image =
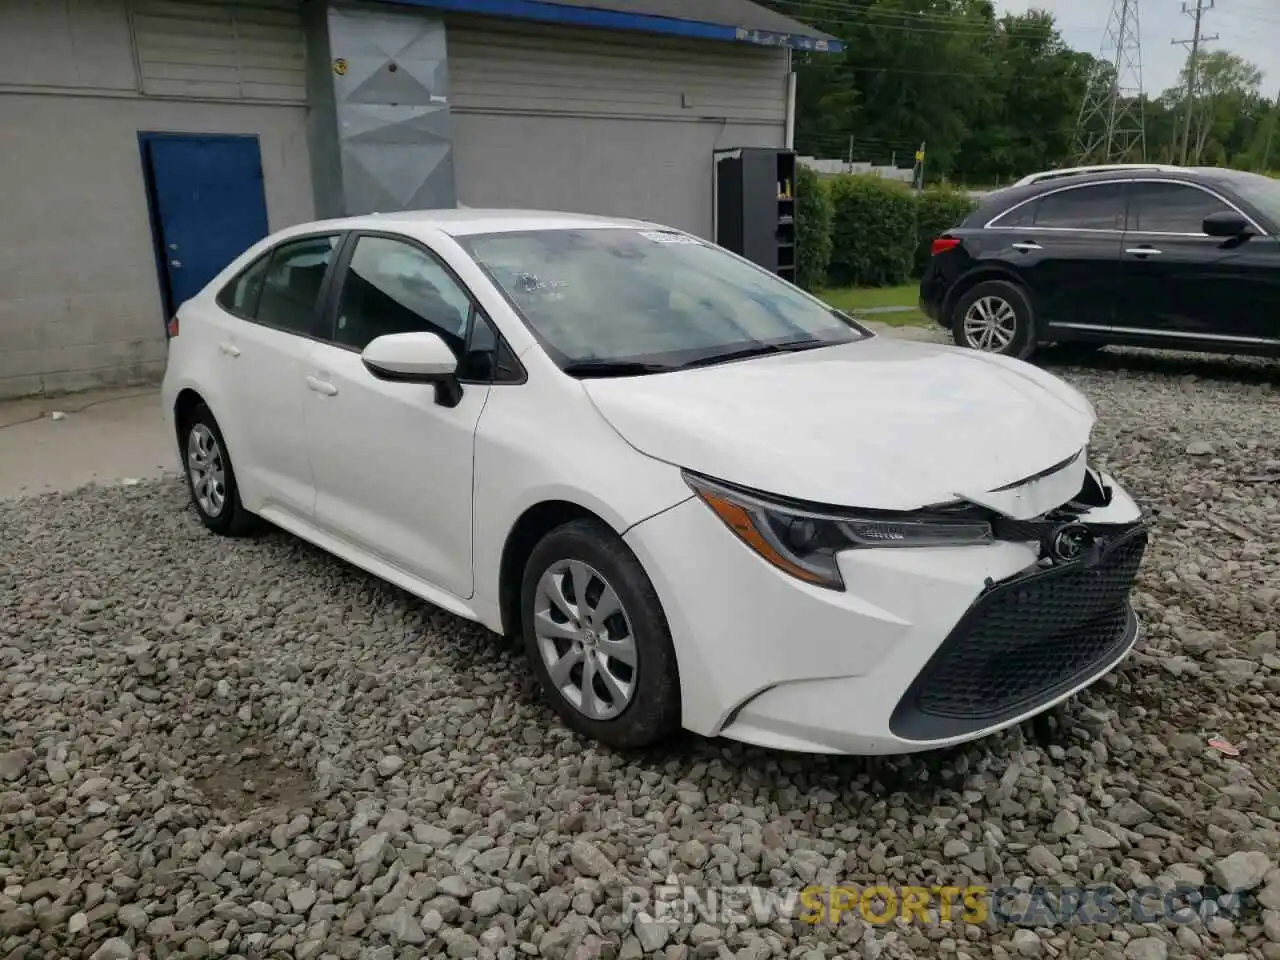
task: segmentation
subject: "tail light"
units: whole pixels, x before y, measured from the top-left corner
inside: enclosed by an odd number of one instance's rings
[[[179,333],[179,322],[178,317],[176,314],[167,322],[167,334],[169,338],[177,337]]]
[[[931,246],[931,255],[936,256],[954,249],[960,245],[961,240],[957,238],[943,236],[933,239]]]

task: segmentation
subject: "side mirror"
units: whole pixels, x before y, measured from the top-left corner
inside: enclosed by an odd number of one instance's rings
[[[1240,238],[1252,235],[1252,231],[1246,219],[1234,211],[1219,211],[1205,216],[1202,226],[1202,231],[1211,237],[1234,238]]]
[[[381,335],[368,343],[362,352],[362,361],[372,375],[386,381],[411,383],[434,384],[436,389],[436,401],[444,406],[455,407],[463,395],[456,376],[457,360],[451,349],[437,334],[428,331]]]

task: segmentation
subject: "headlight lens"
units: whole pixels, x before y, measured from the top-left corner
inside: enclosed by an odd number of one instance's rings
[[[992,527],[987,521],[963,516],[947,516],[944,512],[897,514],[873,511],[823,512],[738,490],[686,472],[685,481],[737,536],[765,560],[801,580],[832,589],[845,589],[836,559],[838,551],[859,548],[958,546],[988,543],[993,539]]]

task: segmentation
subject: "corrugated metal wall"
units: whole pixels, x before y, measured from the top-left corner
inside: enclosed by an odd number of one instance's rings
[[[524,24],[452,19],[448,21],[452,105],[455,110],[537,114],[556,113],[609,117],[637,117],[692,121],[706,119],[778,125],[784,122],[786,59],[781,49],[704,41],[682,41],[633,34],[546,27]]]
[[[169,0],[0,0],[0,165],[6,193],[0,205],[0,397],[144,380],[160,374],[165,357],[164,319],[138,139],[139,130],[252,135],[259,136],[270,226],[277,229],[314,215],[305,130],[306,112],[302,71],[304,36],[294,0],[228,3]]]
[[[130,18],[143,93],[150,96],[201,97],[305,103],[305,39],[296,0],[259,0],[252,4],[131,0]]]
[[[451,103],[459,200],[467,205],[552,208],[657,220],[709,237],[712,229],[712,152],[720,147],[784,145],[787,59],[784,50],[708,41],[683,41],[649,36],[456,17],[447,19]]]

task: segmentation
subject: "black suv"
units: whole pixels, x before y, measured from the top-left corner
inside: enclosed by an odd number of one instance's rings
[[[921,284],[921,308],[949,330],[958,345],[1027,359],[1039,344],[1056,343],[1084,348],[1115,344],[1220,352],[1280,354],[1280,181],[1233,170],[1130,165],[1047,171],[985,196],[970,216],[932,242],[932,255]]]

